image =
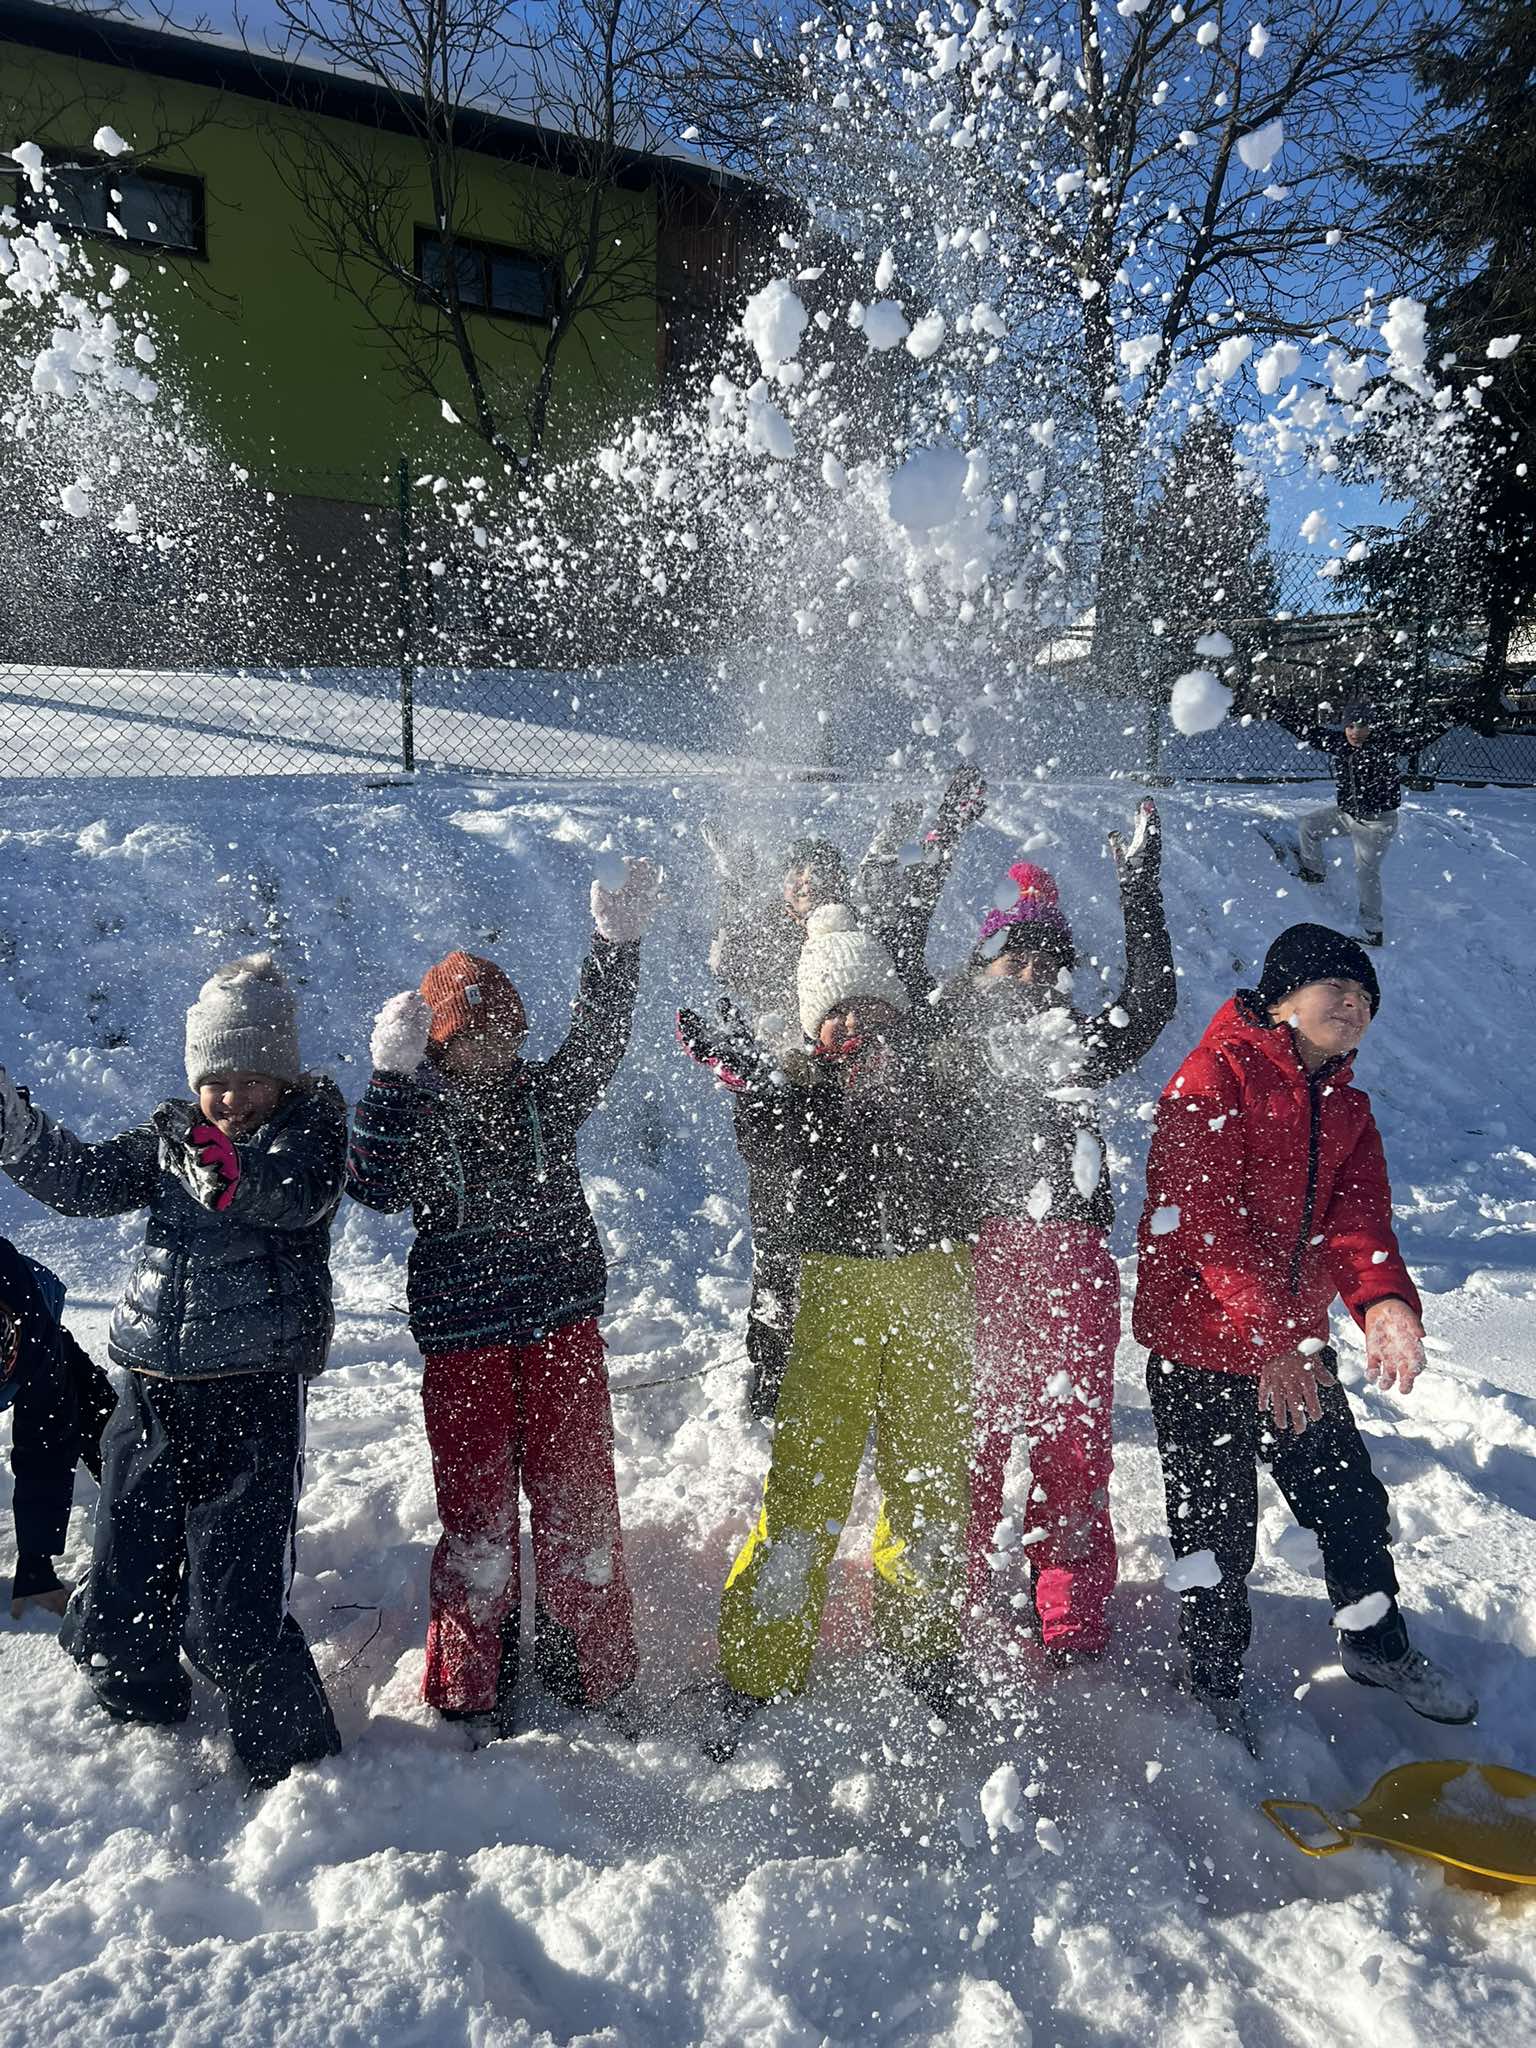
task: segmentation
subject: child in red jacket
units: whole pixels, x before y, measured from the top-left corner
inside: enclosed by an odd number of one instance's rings
[[[1161,1097],[1151,1146],[1133,1320],[1135,1338],[1149,1348],[1148,1385],[1164,1474],[1171,1543],[1177,1559],[1201,1559],[1181,1586],[1180,1629],[1192,1690],[1223,1727],[1254,1746],[1241,1699],[1242,1662],[1251,1631],[1246,1579],[1256,1557],[1257,1462],[1264,1461],[1299,1522],[1318,1537],[1346,1675],[1394,1692],[1423,1717],[1456,1724],[1474,1719],[1478,1702],[1454,1677],[1411,1647],[1397,1606],[1386,1497],[1334,1372],[1327,1314],[1337,1294],[1365,1330],[1368,1381],[1407,1395],[1424,1363],[1419,1297],[1398,1251],[1381,1142],[1366,1095],[1351,1084],[1352,1059],[1381,1002],[1370,956],[1353,940],[1318,924],[1296,924],[1270,946],[1257,991],[1241,991],[1221,1009]]]

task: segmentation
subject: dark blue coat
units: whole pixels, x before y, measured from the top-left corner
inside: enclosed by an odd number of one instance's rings
[[[242,1170],[232,1204],[221,1213],[202,1206],[175,1170],[184,1155],[179,1140],[196,1116],[190,1103],[168,1101],[142,1125],[96,1145],[50,1122],[39,1140],[5,1170],[25,1191],[62,1214],[99,1217],[147,1208],[145,1235],[109,1328],[108,1355],[118,1365],[182,1380],[267,1372],[317,1373],[324,1365],[333,1327],[328,1235],[341,1196],[346,1147],[346,1107],[331,1081],[313,1077],[300,1086],[253,1137],[237,1146]]]

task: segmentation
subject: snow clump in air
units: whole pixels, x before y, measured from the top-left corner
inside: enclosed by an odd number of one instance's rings
[[[1180,675],[1174,683],[1169,699],[1169,715],[1174,726],[1182,735],[1191,736],[1213,730],[1222,724],[1232,707],[1235,694],[1209,669],[1196,669]]]

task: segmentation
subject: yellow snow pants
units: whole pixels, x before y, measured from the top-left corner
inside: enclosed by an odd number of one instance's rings
[[[734,1562],[722,1599],[720,1642],[723,1676],[741,1692],[763,1699],[804,1690],[819,1632],[830,1568],[851,1505],[865,1445],[874,1426],[876,1476],[885,1498],[874,1540],[874,1624],[881,1647],[903,1662],[921,1663],[957,1651],[961,1638],[974,1319],[970,1254],[962,1249],[872,1259],[809,1255],[802,1260],[798,1316],[777,1409],[772,1458],[757,1526]]]

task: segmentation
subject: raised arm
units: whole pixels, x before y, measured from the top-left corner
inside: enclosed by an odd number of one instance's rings
[[[345,1190],[353,1199],[381,1213],[393,1214],[409,1206],[414,1198],[414,1148],[426,1098],[416,1076],[426,1053],[432,1014],[430,1006],[415,990],[406,990],[386,1002],[377,1015],[370,1040],[371,1077],[354,1113],[346,1164]]]
[[[145,1205],[152,1197],[157,1177],[157,1137],[151,1122],[95,1145],[84,1142],[32,1104],[26,1090],[17,1086],[0,1068],[0,1166],[26,1192],[63,1215],[104,1216],[128,1212]]]
[[[927,837],[924,858],[900,870],[887,889],[884,904],[871,921],[891,956],[913,1006],[926,1005],[934,984],[926,966],[926,949],[932,919],[964,834],[983,817],[987,801],[985,781],[969,764],[954,773],[945,791],[933,830]]]
[[[1083,1035],[1087,1053],[1082,1076],[1085,1085],[1098,1086],[1134,1068],[1151,1048],[1176,1011],[1177,989],[1171,943],[1160,885],[1161,829],[1155,802],[1146,798],[1139,806],[1130,842],[1111,832],[1109,842],[1116,869],[1125,932],[1126,978],[1117,1000],[1088,1023]]]
[[[578,1125],[596,1107],[623,1058],[627,1046],[638,989],[641,939],[659,904],[660,873],[645,860],[629,860],[624,885],[614,892],[594,881],[590,902],[596,928],[590,952],[583,963],[571,1030],[544,1069],[545,1082],[559,1095],[566,1114]]]

